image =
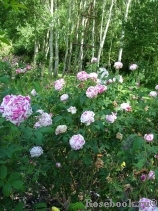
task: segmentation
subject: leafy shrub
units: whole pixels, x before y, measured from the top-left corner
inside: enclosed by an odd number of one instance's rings
[[[82,209],[86,202],[85,200],[90,198],[94,201],[102,202],[107,199],[111,199],[115,202],[119,201],[124,202],[130,199],[133,201],[139,201],[140,197],[154,198],[158,199],[156,188],[158,171],[157,164],[157,119],[156,115],[158,111],[157,104],[157,97],[149,97],[150,90],[135,84],[135,81],[124,79],[123,83],[119,83],[120,76],[114,76],[110,75],[105,79],[108,80],[115,77],[116,82],[111,82],[106,84],[108,89],[98,95],[94,98],[88,98],[86,94],[87,89],[91,86],[96,86],[96,80],[90,79],[80,81],[72,76],[67,76],[64,80],[65,82],[59,89],[55,90],[54,83],[47,84],[47,88],[36,82],[30,83],[31,79],[27,84],[27,89],[23,88],[25,82],[24,78],[20,78],[21,86],[17,86],[17,82],[12,81],[11,86],[8,91],[4,85],[5,81],[0,81],[3,83],[1,89],[1,100],[8,94],[28,96],[34,87],[38,94],[31,97],[32,115],[18,126],[14,125],[3,117],[0,118],[1,135],[0,150],[0,191],[1,195],[0,202],[0,210],[4,209],[17,211],[27,209],[24,203],[18,203],[15,199],[19,197],[23,199],[26,197],[26,193],[31,193],[36,199],[43,187],[51,197],[56,199],[59,206],[64,210],[73,210]],[[37,112],[40,108],[45,112],[52,115],[52,125],[35,127],[34,126],[41,114]],[[79,142],[79,149],[75,151],[72,147],[72,136],[79,134],[84,138],[85,142]],[[94,122],[92,118],[89,124],[85,124],[87,120],[81,121],[81,115],[86,111],[90,111],[94,112]],[[29,151],[35,146],[40,146],[43,152],[32,158]],[[153,134],[154,139],[149,142],[143,138],[145,134]],[[107,115],[113,114],[117,117],[111,122],[106,120]],[[151,170],[155,172],[155,179],[147,177]],[[68,94],[68,98],[64,100],[60,97],[64,94]],[[46,204],[41,205],[42,210],[47,210]],[[58,125],[64,125],[67,127],[60,127],[56,133]],[[38,210],[39,206],[32,206],[32,209]],[[46,203],[46,201],[38,201],[41,203]],[[73,106],[77,109],[76,114]],[[146,179],[142,180],[144,174]],[[115,210],[115,208],[110,208],[110,210]],[[81,141],[78,137],[77,141]]]

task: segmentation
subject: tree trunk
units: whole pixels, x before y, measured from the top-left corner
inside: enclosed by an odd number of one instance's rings
[[[54,75],[55,79],[58,75],[59,61],[59,42],[58,44],[59,40],[59,34],[58,27],[56,27],[55,30],[55,64],[53,77]],[[55,0],[55,9],[57,12],[57,8],[58,4],[57,6],[57,0]],[[57,26],[59,26],[59,19],[57,16]]]
[[[105,40],[107,34],[111,19],[113,6],[114,6],[114,1],[116,0],[111,0],[111,4],[108,17],[107,23],[102,37],[100,43],[100,45],[98,53],[98,63],[99,65],[101,55]]]
[[[123,48],[122,49],[124,36],[125,35],[124,32],[124,30],[122,30],[121,39],[121,46],[119,50],[118,58],[118,62],[119,60],[121,63],[122,58]],[[126,5],[126,9],[124,19],[125,22],[127,22],[128,15],[130,3],[131,3],[131,0],[128,0]]]
[[[50,25],[49,38],[49,49],[50,53],[49,64],[49,72],[50,76],[52,76],[53,64],[53,20],[54,6],[54,2],[55,1],[51,0],[50,5],[50,11],[52,20],[51,21]]]
[[[82,70],[83,62],[83,57],[84,51],[83,53],[84,40],[85,30],[88,18],[85,17],[83,13],[82,21],[82,25],[81,23],[82,27],[81,31],[82,29],[81,36],[80,49],[79,58],[78,67],[78,71],[81,71]],[[84,12],[86,7],[87,2],[88,1],[84,0],[84,1],[82,8]]]
[[[36,59],[37,61],[37,56],[39,49],[38,43],[37,39],[35,39],[34,48],[34,55],[33,64],[35,68],[37,64]]]
[[[66,70],[67,72],[67,62],[68,58],[69,44],[69,39],[70,35],[68,34],[71,34],[70,29],[71,29],[70,22],[71,24],[71,20],[72,16],[71,18],[72,14],[71,16],[72,6],[72,1],[70,0],[69,2],[68,17],[68,22],[67,31],[66,42],[65,40],[66,44],[66,49],[64,61],[64,64],[62,76],[64,76],[65,72]]]
[[[92,52],[92,59],[95,55],[95,47],[94,49],[95,45],[95,10],[96,0],[93,0],[93,19],[92,32],[92,47],[93,45]]]

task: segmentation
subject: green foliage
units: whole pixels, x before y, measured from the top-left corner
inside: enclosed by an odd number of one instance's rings
[[[71,203],[68,210],[71,211],[85,210],[86,210],[84,204],[81,202],[77,202],[75,203]]]
[[[128,190],[128,197],[133,201],[139,200],[139,195],[143,195],[145,190],[147,198],[157,198],[154,192],[154,188],[157,181],[157,159],[153,157],[157,152],[157,121],[156,117],[157,109],[157,98],[148,97],[150,90],[141,86],[135,86],[139,74],[136,70],[131,78],[125,78],[122,84],[117,82],[120,76],[116,76],[116,82],[107,84],[108,90],[94,98],[90,99],[85,94],[88,87],[96,84],[94,81],[89,79],[83,82],[77,81],[75,77],[65,77],[66,84],[61,91],[56,91],[52,81],[45,81],[41,84],[37,79],[33,82],[32,78],[33,70],[22,75],[13,80],[1,76],[1,100],[7,94],[17,94],[28,95],[34,87],[39,94],[35,96],[31,96],[31,103],[34,114],[18,127],[0,117],[1,136],[0,151],[0,189],[3,195],[0,202],[1,205],[8,210],[15,209],[15,210],[26,209],[25,204],[15,201],[14,198],[17,194],[22,197],[29,191],[36,195],[43,186],[52,198],[57,198],[61,204],[57,205],[65,210],[84,210],[85,203],[85,199],[92,197],[92,200],[100,202],[111,197],[114,201],[123,200],[127,192],[124,188],[129,183],[132,189]],[[53,114],[52,118],[53,124],[47,127],[43,127],[36,129],[33,127],[39,114],[35,111],[42,109],[46,112]],[[72,150],[69,144],[69,140],[75,134],[82,134],[86,142],[82,149],[78,150]],[[95,121],[88,126],[80,122],[81,114],[87,110],[95,112]],[[30,157],[29,151],[34,146],[41,146],[44,152],[40,157],[36,158]],[[142,183],[141,175],[144,168],[147,174],[151,170],[155,171],[155,180],[147,180]],[[117,120],[113,123],[108,123],[104,117],[112,112],[117,112]],[[47,210],[48,204],[44,201],[37,202],[33,209],[38,210]],[[129,102],[132,108],[132,111],[123,111],[119,109],[120,104],[124,102]],[[66,125],[68,129],[65,133],[55,134],[55,131],[58,125]],[[143,135],[149,133],[154,133],[154,140],[150,144],[144,140]],[[60,99],[60,96],[65,93],[69,93],[69,99],[63,103]],[[70,106],[75,106],[77,110],[76,114],[71,114],[67,110]],[[122,133],[122,138],[118,140],[117,133]],[[101,167],[98,167],[97,161],[102,161]],[[106,79],[112,78],[115,76],[110,74]],[[95,198],[90,195],[90,191],[93,191]],[[60,163],[62,167],[57,167],[55,163]],[[27,89],[22,87],[26,83]],[[99,198],[95,193],[100,194]],[[91,67],[87,70],[90,72]]]

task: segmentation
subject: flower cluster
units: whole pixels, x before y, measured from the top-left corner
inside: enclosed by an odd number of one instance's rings
[[[94,117],[95,115],[93,111],[85,111],[81,116],[80,121],[81,119],[81,122],[86,124],[86,126],[90,125],[93,121],[94,123]]]
[[[131,105],[130,107],[129,103],[123,103],[120,105],[120,109],[123,110],[127,111],[131,111]]]
[[[133,71],[137,69],[138,68],[137,64],[131,64],[129,67],[129,69]]]
[[[77,79],[81,81],[84,81],[88,79],[89,78],[89,74],[87,72],[83,71],[79,72],[77,75]]]
[[[62,90],[65,84],[65,83],[64,79],[60,78],[62,79],[57,80],[54,82],[54,86],[55,90],[59,91]]]
[[[30,98],[29,96],[15,95],[6,95],[3,99],[3,100],[0,106],[0,112],[2,113],[2,117],[5,117],[7,121],[9,121],[18,126],[19,125],[32,114],[32,109],[30,103]]]
[[[64,101],[68,100],[69,96],[68,94],[64,94],[60,97],[60,101]]]
[[[40,146],[37,146],[33,147],[30,151],[31,158],[32,157],[39,157],[42,153],[43,155],[43,150]]]
[[[145,139],[148,143],[149,142],[153,141],[154,137],[154,135],[152,134],[145,134],[144,137],[144,141]]]
[[[57,127],[55,131],[55,134],[58,135],[58,134],[65,133],[67,130],[67,126],[65,125],[61,125],[57,126]]]
[[[75,107],[72,106],[68,108],[67,111],[73,114],[75,114],[77,111],[76,107]]]
[[[123,66],[122,62],[118,62],[120,61],[114,63],[114,68],[117,69],[121,69]]]
[[[98,62],[98,58],[94,57],[91,59],[91,63],[97,63]]]
[[[151,91],[149,94],[150,97],[157,97],[157,92],[155,91]]]
[[[107,86],[99,84],[95,86],[90,86],[86,91],[86,96],[89,98],[94,98],[98,96],[96,95],[103,93],[101,92],[107,91]]]
[[[139,211],[157,211],[158,209],[156,206],[156,201],[155,200],[151,200],[147,198],[141,198],[139,201]]]
[[[112,112],[112,114],[108,115],[107,114],[105,118],[106,120],[106,121],[110,123],[114,123],[114,122],[117,118],[116,114]]]
[[[37,128],[44,127],[52,125],[52,114],[49,114],[45,112],[42,110],[40,110],[36,111],[42,115],[37,116],[35,117],[39,120],[34,124],[34,128]]]
[[[93,72],[89,74],[89,79],[91,79],[96,82],[97,82],[98,74],[94,72]]]
[[[147,179],[150,180],[154,180],[155,178],[155,172],[151,170],[150,170],[148,174],[147,176],[147,174],[143,174],[141,175],[141,179],[142,181],[146,181]]]
[[[78,135],[73,135],[69,141],[70,145],[73,150],[78,150],[83,148],[83,146],[85,143],[84,137],[80,134],[76,134]]]
[[[28,65],[26,67],[22,69],[23,68],[20,68],[16,69],[16,73],[19,74],[24,73],[31,69],[31,67],[32,66]]]

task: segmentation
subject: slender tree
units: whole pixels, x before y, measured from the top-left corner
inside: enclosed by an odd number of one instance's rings
[[[54,9],[54,0],[51,0],[50,2],[50,6],[51,20],[50,26],[49,37],[49,52],[50,56],[49,61],[49,71],[50,75],[52,75],[53,65],[53,54],[54,56],[53,51],[53,27],[54,23],[53,19]]]
[[[111,3],[108,16],[107,23],[105,28],[103,32],[103,36],[101,36],[100,45],[98,53],[98,64],[100,61],[100,59],[104,44],[107,34],[111,19],[112,14],[112,10],[114,5],[115,0],[111,0]]]
[[[122,60],[123,46],[122,48],[123,44],[123,40],[125,35],[124,29],[122,29],[121,40],[121,46],[119,50],[118,59],[118,61],[121,61]],[[132,0],[127,0],[126,5],[126,9],[124,17],[124,21],[126,24],[127,21],[129,10],[130,5]]]

